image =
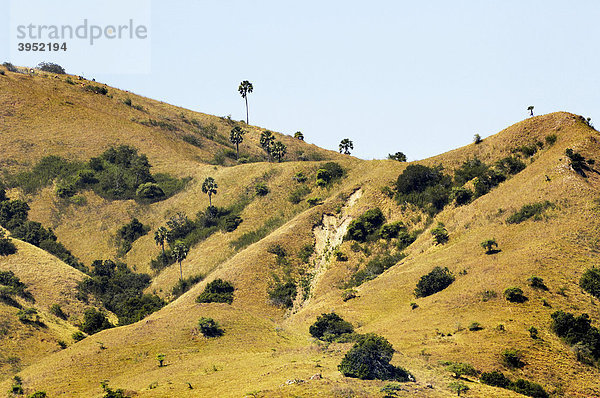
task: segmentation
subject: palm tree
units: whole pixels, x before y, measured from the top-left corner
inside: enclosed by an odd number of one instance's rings
[[[303,136],[302,132],[298,131],[294,134],[294,138],[304,141],[304,134]]]
[[[401,152],[397,152],[394,154],[388,154],[388,159],[393,160],[395,160],[401,162],[406,162],[407,160],[407,158],[405,154]]]
[[[213,177],[207,177],[203,183],[202,186],[202,192],[209,195],[209,207],[212,207],[212,202],[211,200],[212,194],[217,194],[217,190],[218,186]]]
[[[231,130],[230,137],[230,141],[234,144],[236,145],[236,159],[239,159],[239,144],[243,142],[243,137],[246,132],[238,126],[236,126]]]
[[[182,261],[186,258],[189,251],[189,248],[181,241],[176,241],[172,250],[174,256],[180,267],[180,280],[183,281],[182,272],[182,264],[181,266]]]
[[[353,149],[353,142],[347,138],[346,138],[342,140],[339,145],[339,152],[342,153],[349,155],[350,155],[350,149]]]
[[[249,124],[248,113],[248,105],[247,94],[253,92],[253,85],[249,81],[245,80],[240,83],[238,90],[241,96],[245,99],[247,115],[247,119],[246,123]]]
[[[271,150],[273,155],[280,163],[283,158],[284,158],[287,152],[287,146],[281,142],[277,140],[272,146]]]
[[[154,238],[157,244],[161,246],[162,251],[163,265],[166,260],[164,242],[169,239],[169,232],[164,226],[160,226],[155,233]]]
[[[529,111],[530,111],[530,116],[533,116],[533,112],[534,106],[530,106],[526,109]]]
[[[269,131],[264,131],[266,132],[261,133],[260,142],[261,147],[266,151],[269,156],[269,160],[271,160],[272,149],[272,145],[275,139],[273,133]]]

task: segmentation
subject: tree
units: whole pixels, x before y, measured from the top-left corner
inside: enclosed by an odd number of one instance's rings
[[[180,281],[183,281],[182,272],[182,266],[181,264],[184,259],[186,259],[187,255],[188,255],[189,249],[182,241],[177,241],[174,245],[172,251],[176,261],[179,263],[180,269]]]
[[[401,162],[406,162],[407,160],[407,159],[406,155],[402,152],[397,152],[394,154],[388,154],[388,159],[393,160],[395,160]]]
[[[444,244],[448,242],[449,238],[448,232],[445,227],[444,223],[439,222],[437,226],[431,230],[431,233],[434,238],[435,242],[436,240],[436,245]]]
[[[230,282],[220,279],[216,279],[211,282],[207,284],[203,292],[197,297],[196,301],[199,303],[224,303],[231,304],[233,300],[234,296],[234,286]]]
[[[448,268],[442,268],[437,266],[429,273],[421,277],[415,289],[415,297],[425,297],[436,293],[446,288],[455,281],[455,277]]]
[[[0,229],[0,256],[7,256],[13,254],[17,252],[17,250],[16,246],[12,243],[10,238],[6,236],[4,230]]]
[[[482,140],[481,136],[477,133],[476,135],[475,133],[473,140],[474,144],[478,144],[482,142]]]
[[[485,249],[487,251],[484,253],[488,254],[492,254],[495,252],[494,247],[496,248],[499,246],[498,245],[495,239],[488,239],[481,242],[481,247]]]
[[[61,66],[57,64],[53,63],[42,62],[37,65],[40,70],[57,74],[65,74],[65,69]]]
[[[223,335],[224,331],[221,327],[218,322],[211,318],[201,317],[198,322],[198,327],[203,336],[210,338],[213,337],[218,337]]]
[[[207,177],[203,183],[202,186],[202,192],[209,195],[209,207],[212,207],[212,202],[211,198],[213,194],[217,195],[217,190],[218,186],[213,177]]]
[[[240,83],[238,90],[240,94],[245,100],[247,114],[247,118],[246,123],[249,124],[248,111],[248,101],[247,97],[248,93],[252,93],[253,91],[253,85],[249,81],[245,80]]]
[[[470,389],[467,385],[460,381],[457,381],[450,383],[448,387],[450,388],[450,390],[457,393],[457,396],[460,396],[462,392],[466,392]]]
[[[304,136],[302,132],[298,131],[294,134],[294,138],[298,139],[302,141],[304,141]]]
[[[162,367],[164,366],[165,354],[157,354],[156,358],[159,363],[158,367]]]
[[[166,227],[160,226],[155,233],[154,237],[156,244],[161,246],[162,251],[163,265],[166,260],[165,249],[165,248],[164,244],[165,240],[169,241],[169,236],[170,234]]]
[[[243,142],[243,137],[246,132],[238,126],[236,126],[231,130],[230,137],[230,141],[234,144],[236,145],[236,159],[239,159],[239,144]]]
[[[531,116],[535,115],[533,113],[534,106],[530,105],[532,106],[528,106],[527,110],[530,112],[530,116]]]
[[[474,377],[478,376],[478,371],[471,365],[467,363],[461,363],[452,363],[446,367],[447,371],[454,373],[454,378],[460,378],[464,375],[469,376],[474,376]]]
[[[272,146],[271,151],[274,158],[280,163],[285,156],[287,152],[287,146],[281,142],[277,140]]]
[[[105,314],[99,311],[94,308],[89,308],[84,313],[84,319],[83,324],[79,327],[83,332],[89,335],[93,334],[105,329],[112,328],[113,326],[109,321]]]
[[[321,340],[330,341],[345,334],[353,333],[354,330],[352,324],[346,321],[338,315],[332,312],[333,313],[325,313],[317,317],[317,321],[309,327],[309,333],[314,337]]]
[[[338,368],[344,376],[370,380],[374,379],[406,381],[414,380],[411,374],[403,368],[393,366],[389,363],[394,353],[393,346],[383,337],[371,333],[360,336],[358,341],[346,354]]]
[[[261,133],[260,140],[260,144],[263,149],[268,154],[269,158],[269,160],[271,160],[272,150],[272,146],[275,139],[273,133],[269,131],[264,131],[266,132]]]
[[[346,138],[342,140],[339,145],[339,152],[342,153],[349,155],[350,155],[350,150],[353,149],[353,143],[350,139]]]

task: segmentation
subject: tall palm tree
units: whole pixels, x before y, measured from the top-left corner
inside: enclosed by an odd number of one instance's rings
[[[211,200],[212,194],[217,194],[217,190],[218,186],[213,177],[207,177],[203,183],[202,186],[202,192],[209,195],[209,207],[212,207],[212,202]]]
[[[180,267],[180,278],[181,282],[183,280],[182,273],[182,264],[181,266],[182,261],[186,258],[189,251],[189,249],[183,242],[179,241],[177,241],[174,245],[173,249],[172,250],[174,256]]]
[[[239,144],[243,142],[243,137],[246,132],[238,126],[236,126],[231,130],[230,137],[230,141],[236,145],[236,159],[240,160],[239,159]]]
[[[282,160],[285,156],[287,152],[287,146],[281,142],[277,140],[272,146],[271,150],[274,158],[276,158],[280,163]]]
[[[298,131],[294,134],[294,138],[304,141],[304,136],[302,132]]]
[[[266,132],[261,133],[260,142],[261,147],[266,151],[269,156],[269,160],[271,160],[272,150],[272,145],[275,139],[273,133],[269,131],[264,131]]]
[[[530,111],[530,116],[533,116],[533,112],[534,106],[530,106],[526,109],[529,111]]]
[[[339,145],[339,152],[342,153],[349,155],[350,155],[350,150],[353,149],[353,142],[347,138],[346,138],[342,140]]]
[[[253,91],[253,85],[249,81],[245,80],[240,83],[238,90],[240,94],[245,100],[247,115],[247,119],[246,123],[249,124],[248,111],[248,102],[247,97],[248,93],[252,93]]]
[[[167,241],[169,237],[169,231],[164,226],[160,226],[155,233],[154,237],[156,244],[160,245],[162,250],[163,263],[165,260],[165,249],[164,244],[166,239]]]

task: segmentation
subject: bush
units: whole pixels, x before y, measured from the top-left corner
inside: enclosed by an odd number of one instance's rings
[[[506,366],[510,368],[521,368],[525,366],[525,364],[523,361],[523,354],[519,351],[515,349],[505,349],[501,355],[502,363]]]
[[[403,250],[407,247],[411,245],[416,239],[418,235],[419,234],[414,232],[409,234],[406,230],[401,230],[398,235],[397,243],[396,246],[399,251]]]
[[[434,268],[431,272],[421,277],[414,292],[416,297],[425,297],[441,291],[454,282],[455,278],[448,268],[442,268],[438,266]]]
[[[202,140],[194,135],[188,134],[184,135],[183,134],[182,140],[190,144],[199,148],[201,148],[203,147]]]
[[[579,283],[581,288],[588,293],[595,297],[600,299],[600,268],[593,267],[585,271],[580,279]]]
[[[119,243],[120,247],[119,254],[123,255],[127,253],[131,248],[132,243],[139,238],[145,235],[150,231],[150,227],[146,226],[139,222],[138,218],[134,218],[131,222],[122,226],[117,232],[117,239]]]
[[[510,389],[520,394],[525,395],[530,397],[541,398],[548,398],[549,394],[545,391],[541,385],[522,379],[518,379],[509,386]]]
[[[307,244],[303,246],[300,250],[298,254],[298,256],[304,263],[308,263],[310,258],[314,252],[314,244],[310,243],[312,244]]]
[[[452,363],[446,367],[447,371],[454,373],[453,377],[458,378],[465,376],[472,376],[476,377],[479,373],[473,366],[467,363]]]
[[[165,194],[161,187],[157,184],[152,182],[147,182],[139,185],[136,191],[136,197],[143,200],[152,202],[162,200],[165,196]]]
[[[536,289],[545,290],[543,291],[548,291],[548,288],[544,283],[543,279],[539,277],[535,276],[531,276],[528,280],[530,284],[530,286]]]
[[[327,162],[319,167],[316,174],[316,180],[324,180],[325,184],[329,184],[341,178],[345,175],[345,171],[338,163],[332,162]]]
[[[306,200],[310,207],[313,207],[322,204],[322,199],[319,197],[311,197],[313,198],[309,198]]]
[[[511,382],[504,374],[498,371],[493,371],[491,372],[485,372],[481,374],[480,381],[485,384],[496,387],[504,388],[508,388]]]
[[[379,231],[380,238],[388,240],[392,239],[397,237],[401,230],[406,230],[406,227],[403,222],[399,221],[387,224],[383,225]]]
[[[37,67],[41,70],[47,72],[58,74],[65,74],[65,69],[59,65],[54,63],[41,62]]]
[[[328,314],[325,313],[320,316],[318,316],[316,321],[309,329],[309,333],[314,337],[321,340],[329,341],[333,341],[337,338],[345,334],[350,334],[354,332],[353,325],[344,320],[338,315],[332,312]]]
[[[469,189],[462,187],[453,187],[451,191],[450,200],[454,200],[457,206],[461,206],[470,203],[473,197],[473,192]]]
[[[506,180],[506,175],[499,171],[494,169],[490,169],[483,175],[477,177],[474,181],[474,196],[478,197],[482,196],[486,194],[492,189],[498,185],[502,182]]]
[[[18,72],[18,70],[13,64],[8,62],[4,62],[2,65],[10,72]]]
[[[342,261],[340,262],[348,261],[348,256],[344,253],[338,250],[337,249],[334,253],[335,257],[337,261]]]
[[[586,176],[585,172],[590,170],[589,166],[594,164],[594,161],[590,159],[587,159],[583,156],[577,152],[573,151],[571,148],[567,148],[565,153],[569,160],[569,162],[574,171],[581,175],[585,177]]]
[[[507,218],[506,222],[510,224],[517,224],[525,221],[531,218],[534,218],[534,220],[541,220],[541,216],[546,209],[555,207],[549,200],[544,202],[534,203],[525,205],[518,211],[513,214]]]
[[[489,166],[488,166],[476,157],[472,159],[467,159],[460,167],[455,170],[454,180],[456,185],[461,186],[475,178],[483,176],[489,171]]]
[[[391,256],[389,253],[385,253],[370,260],[364,268],[354,273],[346,285],[347,288],[356,287],[367,281],[374,279],[406,256],[405,254],[399,252]]]
[[[287,308],[291,308],[293,306],[293,302],[296,297],[297,293],[297,286],[295,282],[291,280],[285,282],[275,281],[275,284],[269,289],[268,293],[270,300],[273,304]]]
[[[469,330],[472,331],[478,331],[483,330],[483,326],[478,322],[472,322],[468,327]]]
[[[479,144],[483,141],[482,137],[478,134],[475,134],[473,138],[474,145],[475,144]]]
[[[385,217],[379,208],[376,208],[368,210],[356,219],[351,222],[348,228],[347,233],[345,238],[349,240],[354,240],[360,242],[366,241],[368,237],[373,236],[377,230],[385,221]]]
[[[80,331],[79,331],[72,333],[72,339],[76,342],[78,342],[84,339],[85,339],[86,336]]]
[[[195,275],[187,278],[181,279],[177,282],[175,286],[173,286],[171,294],[175,298],[179,297],[190,289],[196,284],[204,279],[204,275]]]
[[[84,313],[84,321],[80,327],[81,331],[89,335],[94,334],[100,331],[106,329],[114,327],[108,320],[105,314],[93,308],[89,308]]]
[[[203,292],[197,297],[196,301],[199,303],[224,303],[231,304],[233,300],[234,296],[234,286],[229,282],[225,281],[221,279],[216,279],[207,284]]]
[[[493,254],[498,251],[497,250],[498,245],[495,239],[489,239],[482,241],[480,244],[483,249],[484,249],[486,254]]]
[[[308,186],[304,185],[296,188],[292,191],[288,199],[291,203],[296,204],[300,203],[304,198],[307,195],[311,192],[311,190]]]
[[[105,87],[88,84],[84,86],[83,89],[85,91],[91,92],[96,94],[105,95],[108,93],[108,89]]]
[[[518,287],[512,287],[505,289],[504,294],[504,295],[507,301],[515,303],[523,303],[529,299],[524,295],[522,290]]]
[[[27,398],[46,398],[47,396],[46,392],[42,391],[37,391],[27,396]]]
[[[518,173],[526,168],[526,164],[517,157],[510,156],[499,160],[496,163],[496,168],[502,173],[508,175],[513,175]]]
[[[52,304],[49,310],[50,313],[64,320],[65,320],[69,317],[67,315],[58,304]]]
[[[436,245],[448,243],[449,237],[447,230],[442,222],[438,223],[437,227],[432,229],[431,233],[434,238]]]
[[[17,249],[16,247],[9,237],[6,236],[4,231],[0,229],[0,256],[6,256],[17,253]]]
[[[466,392],[470,390],[470,387],[460,381],[451,382],[448,386],[449,389],[454,392],[460,397],[461,393]]]
[[[578,360],[585,361],[590,357],[592,358],[591,362],[600,360],[600,331],[595,327],[591,326],[591,320],[586,312],[576,317],[572,314],[561,311],[556,311],[550,316],[552,317],[551,330],[559,337],[564,339],[567,344],[579,347],[578,354]]]
[[[373,379],[405,381],[410,381],[414,380],[411,374],[405,369],[391,365],[390,362],[394,353],[392,345],[383,337],[373,334],[368,334],[360,336],[356,344],[348,351],[338,367],[343,376],[369,380]]]
[[[198,324],[199,329],[203,336],[208,338],[219,337],[223,335],[224,331],[217,322],[210,318],[203,317],[199,319]]]
[[[255,185],[255,191],[256,195],[261,196],[265,196],[270,192],[269,189],[266,184],[262,183],[259,183]]]
[[[545,141],[547,145],[551,146],[555,144],[557,140],[557,135],[555,134],[551,134],[545,137]]]

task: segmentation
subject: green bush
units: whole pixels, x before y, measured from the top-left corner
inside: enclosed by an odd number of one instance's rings
[[[456,185],[461,186],[475,178],[480,177],[484,175],[488,172],[489,168],[486,164],[481,161],[476,157],[472,159],[467,159],[460,167],[455,170],[454,178]]]
[[[117,240],[120,247],[119,254],[123,255],[127,253],[131,248],[133,242],[139,238],[145,235],[150,231],[150,227],[143,225],[137,218],[133,218],[131,222],[122,226],[117,232]]]
[[[18,72],[18,70],[13,64],[8,62],[4,62],[2,65],[10,72]]]
[[[551,146],[555,144],[557,140],[557,135],[555,134],[551,134],[545,137],[545,141],[547,145]]]
[[[595,162],[591,159],[587,159],[583,156],[577,152],[573,151],[574,150],[570,148],[566,148],[565,154],[568,158],[570,164],[574,171],[581,175],[585,177],[586,176],[585,171],[590,171],[590,165],[593,165]]]
[[[383,337],[373,334],[368,334],[360,336],[354,346],[348,351],[338,367],[339,370],[344,376],[370,380],[373,379],[405,381],[414,381],[413,376],[405,369],[391,365],[390,362],[394,353],[392,345]]]
[[[453,187],[451,191],[450,198],[452,200],[454,200],[457,206],[461,206],[470,203],[473,197],[473,192],[469,189],[462,187]]]
[[[392,239],[397,237],[401,230],[406,230],[406,227],[403,222],[399,221],[387,224],[383,225],[379,231],[380,238],[388,240]]]
[[[478,197],[482,196],[486,194],[492,189],[497,186],[502,182],[506,181],[506,175],[498,170],[493,169],[489,169],[486,173],[482,175],[477,177],[474,181],[474,197]]]
[[[448,242],[449,238],[448,232],[445,227],[443,223],[439,222],[437,226],[431,230],[431,233],[434,238],[436,245],[444,244]]]
[[[0,229],[0,256],[6,256],[17,253],[17,249],[16,247],[9,237],[6,236],[4,231]]]
[[[399,252],[391,256],[388,252],[378,256],[377,256],[369,261],[364,268],[354,273],[346,285],[347,289],[358,286],[367,281],[374,279],[406,256],[404,253]]]
[[[545,290],[543,291],[548,291],[548,288],[544,283],[543,279],[539,277],[535,276],[531,276],[528,280],[530,284],[530,286],[536,289]]]
[[[438,266],[434,268],[431,272],[421,277],[414,292],[416,297],[425,297],[436,293],[443,290],[449,286],[454,282],[455,278],[448,268],[442,268]]]
[[[72,339],[76,342],[78,342],[84,339],[85,339],[86,336],[81,331],[77,331],[72,334]]]
[[[234,286],[229,282],[225,281],[221,279],[215,279],[207,284],[203,292],[197,297],[196,301],[199,303],[224,303],[231,304],[233,300],[234,296]]]
[[[385,221],[385,217],[379,208],[376,208],[368,210],[356,219],[351,222],[348,228],[347,233],[345,238],[349,240],[354,240],[360,242],[365,242],[371,235],[373,238],[378,229]]]
[[[327,185],[341,178],[345,175],[345,171],[338,163],[332,162],[327,162],[319,167],[316,174],[317,185],[321,185],[317,182],[320,180],[323,181],[322,185]]]
[[[416,239],[418,235],[418,233],[412,232],[414,233],[409,233],[404,230],[400,230],[398,236],[396,246],[399,251],[403,250],[412,244]]]
[[[548,398],[549,394],[545,391],[541,385],[522,379],[518,379],[514,382],[512,382],[509,388],[514,391],[520,394],[531,397],[540,398]]]
[[[38,68],[43,71],[58,74],[65,74],[65,69],[61,66],[55,63],[43,62],[42,62],[38,64],[37,68]]]
[[[153,182],[145,182],[147,183],[140,184],[136,190],[136,197],[142,200],[151,202],[158,201],[164,198],[165,194],[159,185]]]
[[[491,372],[483,372],[480,377],[480,381],[485,384],[496,387],[504,388],[508,388],[511,382],[504,374],[498,371],[493,371]]]
[[[309,198],[305,201],[308,203],[310,207],[313,207],[322,204],[322,199],[319,197],[311,197],[313,198]]]
[[[581,288],[588,293],[595,297],[600,299],[600,268],[594,267],[586,270],[580,279],[579,283]]]
[[[578,360],[585,362],[594,363],[600,360],[600,332],[596,327],[592,326],[590,317],[585,313],[576,317],[572,314],[561,311],[556,311],[551,316],[552,320],[551,329],[557,336],[561,338],[569,345],[578,347],[577,354]]]
[[[275,281],[274,285],[268,290],[268,293],[270,300],[273,304],[287,308],[291,308],[293,306],[293,302],[296,297],[297,293],[297,285],[293,280],[289,280],[285,282]]]
[[[189,134],[183,135],[182,140],[196,147],[201,148],[203,147],[202,140],[194,135]]]
[[[522,290],[518,287],[511,287],[506,289],[505,288],[504,295],[506,299],[506,300],[515,303],[523,303],[529,299],[524,295]]]
[[[497,252],[498,244],[494,238],[490,239],[487,239],[481,242],[480,245],[485,251],[486,254],[493,254]]]
[[[219,337],[223,335],[224,331],[218,323],[211,318],[201,317],[198,322],[198,326],[201,333],[206,337],[210,338]]]
[[[308,263],[310,258],[314,252],[314,245],[312,242],[311,244],[307,244],[303,246],[300,250],[298,254],[298,256],[304,263]]]
[[[431,215],[441,211],[448,202],[450,193],[450,189],[452,181],[451,177],[443,174],[441,166],[431,168],[423,165],[409,165],[398,178],[396,182],[396,198],[399,203],[407,202],[415,205],[425,210]]]
[[[502,363],[506,366],[510,368],[521,368],[525,366],[523,359],[523,354],[519,350],[513,349],[505,349],[501,355]]]
[[[270,192],[269,189],[266,184],[261,182],[262,183],[257,183],[255,186],[255,191],[256,195],[261,196],[265,196]]]
[[[451,391],[456,393],[458,397],[459,395],[460,397],[461,393],[466,392],[470,390],[470,387],[460,381],[454,381],[448,385],[448,387]],[[474,142],[477,143],[479,142]]]
[[[517,157],[510,156],[499,160],[496,162],[496,166],[497,170],[506,175],[513,175],[518,173],[526,168],[526,164]]]
[[[100,331],[106,329],[114,327],[107,318],[105,314],[93,308],[89,308],[84,313],[84,319],[82,324],[80,327],[81,331],[89,335],[94,334]]]
[[[50,313],[64,320],[65,320],[69,317],[67,315],[58,304],[52,304],[49,310]]]
[[[554,208],[554,204],[548,201],[543,202],[535,203],[525,205],[518,211],[513,214],[507,218],[506,222],[510,224],[517,224],[525,221],[531,218],[535,220],[541,220],[541,216],[546,209],[550,208]]]
[[[329,341],[333,341],[340,336],[353,333],[354,331],[352,324],[344,320],[338,315],[333,312],[329,314],[325,313],[320,316],[318,316],[316,321],[309,329],[309,333],[314,337],[321,340]]]
[[[47,396],[46,392],[44,391],[37,391],[27,396],[27,398],[46,398]]]
[[[446,367],[447,371],[454,373],[453,377],[458,378],[465,376],[472,376],[476,377],[479,373],[471,364],[458,362],[456,363],[452,363]]]
[[[84,92],[85,91],[90,92],[97,94],[103,95],[107,95],[108,91],[108,89],[106,87],[98,86],[90,84],[88,84],[83,87]]]
[[[173,298],[177,298],[186,292],[192,287],[204,279],[204,275],[195,275],[187,278],[181,279],[177,282],[175,286],[173,286],[171,294],[172,294]]]
[[[311,194],[311,189],[307,186],[305,184],[294,189],[291,193],[288,199],[291,203],[296,204],[300,203],[310,192]]]

